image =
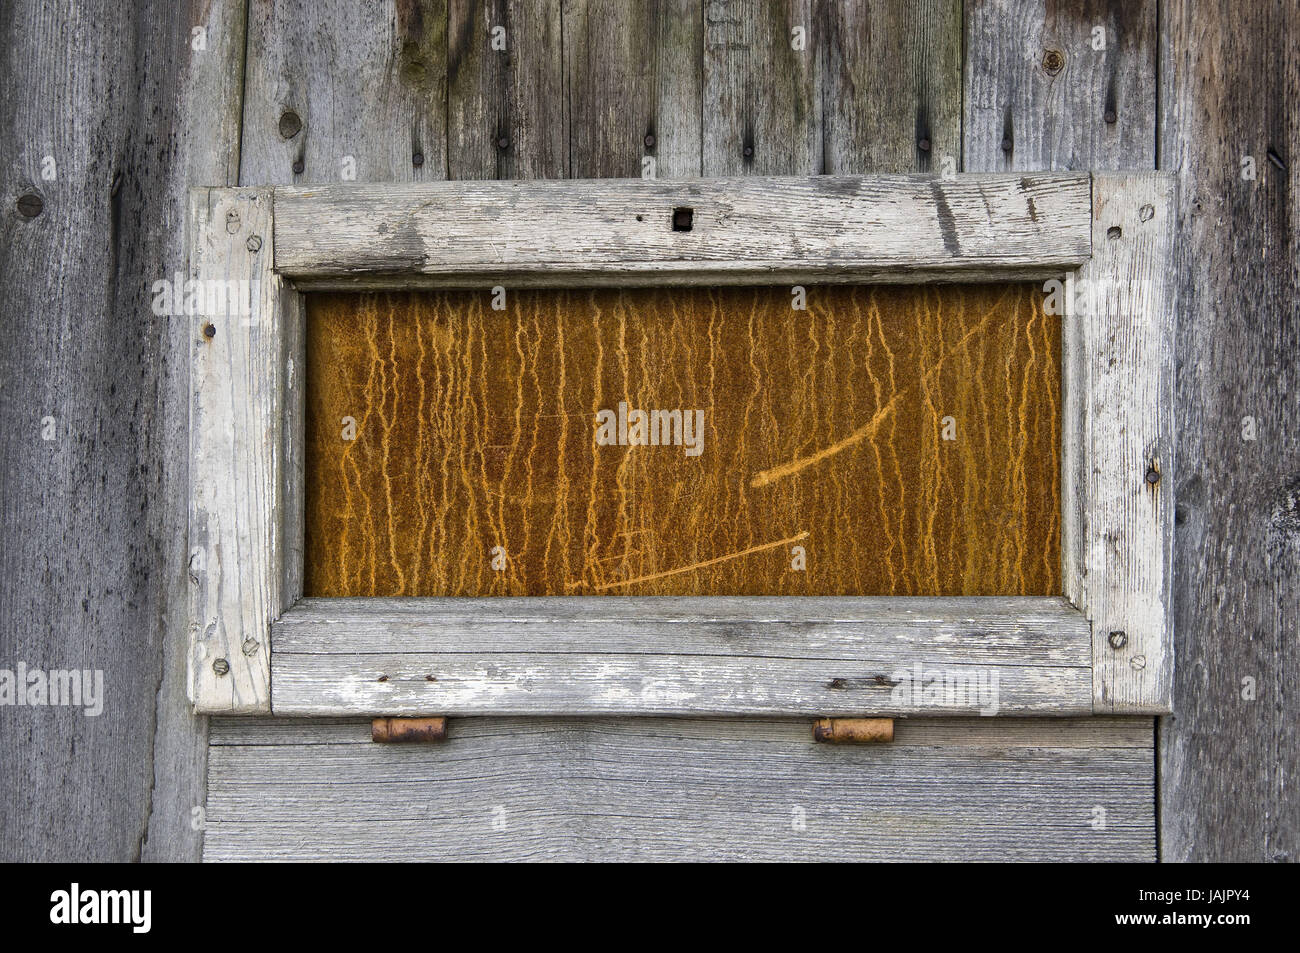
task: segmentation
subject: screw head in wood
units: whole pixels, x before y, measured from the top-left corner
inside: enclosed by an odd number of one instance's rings
[[[254,235],[248,238],[246,242],[246,247],[249,252],[256,253],[261,250],[262,242],[260,236]]]
[[[33,218],[41,214],[44,205],[42,197],[35,193],[28,193],[21,196],[17,199],[17,210],[26,218]]]
[[[204,336],[210,339],[216,336],[216,330],[213,324],[209,323],[205,323],[202,330]]]
[[[412,163],[416,168],[420,167],[424,164],[425,158],[422,152],[415,152],[412,157]]]
[[[295,159],[292,165],[292,170],[295,175],[299,175],[303,173],[305,168],[305,163],[300,157],[299,159]]]
[[[1127,634],[1123,631],[1113,631],[1109,633],[1108,642],[1112,649],[1118,650],[1124,648],[1127,643]]]
[[[1108,124],[1114,124],[1117,120],[1117,115],[1114,109],[1106,109],[1103,115],[1104,122]]]
[[[931,149],[931,141],[927,138],[922,138],[918,140],[917,146],[919,151],[928,153]]]
[[[217,676],[224,676],[229,673],[230,667],[226,658],[218,658],[213,661],[212,668],[214,672]]]
[[[1148,484],[1153,485],[1157,484],[1161,478],[1158,470],[1153,467],[1149,467],[1145,475],[1145,479]]]
[[[502,136],[497,139],[497,146],[499,150],[504,151],[508,150],[510,145],[510,141],[508,137]]]
[[[1010,153],[1013,149],[1013,140],[1009,137],[1004,137],[1001,141],[1001,150]]]
[[[656,143],[656,138],[654,134],[647,134],[644,138],[644,144],[646,149],[653,149]]]

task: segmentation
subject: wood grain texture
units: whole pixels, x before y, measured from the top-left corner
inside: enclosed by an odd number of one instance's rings
[[[255,185],[333,182],[348,180],[421,181],[444,178],[450,160],[446,133],[448,3],[444,0],[409,0],[373,5],[341,0],[277,0],[271,3],[249,3],[245,108],[240,182]]]
[[[1150,726],[1127,719],[963,719],[898,721],[892,746],[816,745],[807,719],[475,719],[451,720],[448,740],[436,746],[388,746],[369,743],[369,721],[225,721],[214,731],[206,859],[456,860],[1002,860],[1151,861],[1155,857]],[[1104,812],[1104,829],[1093,826],[1099,806]]]
[[[1084,610],[1093,623],[1096,709],[1109,713],[1167,713],[1170,707],[1173,654],[1169,615],[1173,525],[1173,343],[1176,307],[1172,264],[1176,225],[1172,177],[1161,172],[1099,174],[1094,177],[1094,257],[1079,271],[1065,320],[1067,377],[1076,393],[1066,395],[1066,446],[1075,448],[1063,476],[1067,506],[1063,536],[1067,596]]]
[[[448,0],[446,135],[448,146],[448,179],[564,178],[570,172],[569,99],[564,70],[564,4],[559,0]],[[388,181],[389,177],[381,174],[363,177],[358,181]],[[504,50],[492,46],[496,29],[504,44]]]
[[[513,292],[499,313],[484,292],[311,297],[308,324],[306,593],[324,596],[434,595],[735,594],[1046,595],[1060,592],[1059,321],[1044,314],[1036,285],[808,289],[808,311],[793,311],[789,288]],[[598,414],[620,406],[680,411],[680,427],[652,435],[675,440],[671,446],[599,446]]]
[[[1174,716],[1160,723],[1161,855],[1174,862],[1300,861],[1300,654],[1296,650],[1300,595],[1300,309],[1296,224],[1300,217],[1296,172],[1300,150],[1300,8],[1293,2],[1244,5],[1225,2],[1171,2],[1162,7],[1161,167],[1178,174],[1180,229],[1176,269],[1181,311],[1177,342],[1178,461],[1174,590],[1176,645]],[[1245,156],[1255,160],[1256,178],[1243,178]]]
[[[826,171],[823,167],[822,49],[826,41],[818,27],[815,0],[704,0],[702,87],[702,169],[704,176],[773,175],[812,175]],[[795,50],[792,30],[805,28],[805,48]]]
[[[190,274],[206,297],[201,314],[186,316],[191,329],[190,498],[190,697],[198,712],[270,711],[269,625],[294,599],[298,575],[285,558],[298,544],[287,545],[284,517],[297,503],[291,476],[299,456],[294,451],[286,465],[286,394],[302,384],[302,366],[295,367],[288,345],[301,340],[301,311],[296,299],[273,269],[271,189],[196,189],[191,192]],[[212,297],[211,289],[220,289],[225,299]]]
[[[0,191],[5,199],[0,225],[0,397],[6,420],[0,435],[0,667],[100,669],[105,679],[104,711],[93,718],[72,707],[5,707],[0,719],[0,857],[6,861],[194,860],[199,856],[202,835],[190,827],[191,809],[203,803],[206,721],[192,717],[185,690],[187,596],[185,539],[189,338],[186,322],[151,310],[151,284],[184,269],[187,183],[228,184],[237,165],[244,4],[220,0],[204,4],[13,1],[0,4]],[[29,192],[42,196],[42,214],[24,218],[14,203]],[[191,30],[206,28],[206,49],[193,50]],[[52,439],[42,439],[45,417],[53,419]]]
[[[872,715],[1081,713],[1092,710],[1091,629],[1085,617],[1062,598],[751,598],[721,597],[585,599],[560,597],[536,599],[305,599],[274,625],[273,706],[277,714],[623,715]]]
[[[679,177],[700,175],[701,70],[702,0],[581,0],[564,5],[565,82],[571,111],[571,176],[578,178],[611,177]]]
[[[910,282],[920,280],[1006,281],[1054,275],[1081,265],[1091,254],[1091,179],[1085,174],[960,176],[948,182],[927,176],[737,178],[693,181],[617,180],[429,183],[405,187],[358,185],[276,189],[276,268],[303,289],[442,286],[500,281],[510,287],[618,284],[749,284],[789,280]],[[689,231],[673,227],[677,207],[694,211]]]
[[[964,168],[968,171],[1075,169],[1113,170],[1152,169],[1155,161],[1157,1],[1075,0],[989,0],[966,5]],[[1093,48],[1104,37],[1104,49]]]
[[[962,3],[957,0],[888,0],[828,0],[819,4],[819,29],[823,32],[826,63],[824,86],[823,172],[836,175],[875,172],[942,172],[944,157],[951,158],[953,173],[960,169],[962,147]]]

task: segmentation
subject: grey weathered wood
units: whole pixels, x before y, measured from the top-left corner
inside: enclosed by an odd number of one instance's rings
[[[1040,748],[1118,748],[1153,749],[1151,719],[1142,717],[1024,717],[1013,718],[919,717],[895,720],[894,746],[936,747],[951,746],[990,749]],[[212,720],[210,744],[224,746],[373,744],[370,719],[340,718],[235,716]],[[732,733],[737,722],[750,727],[747,737],[757,741],[780,739],[788,729],[785,721],[761,717],[743,719],[673,718],[675,736],[713,739]],[[450,721],[453,732],[457,725],[500,726],[504,732],[526,724],[531,734],[557,722],[598,727],[604,719],[526,719],[505,717]],[[796,723],[808,727],[806,719]]]
[[[364,741],[368,725],[358,722],[305,723],[294,719],[220,725],[213,746],[207,859],[416,859],[1008,860],[1154,860],[1151,731],[1132,719],[1040,719],[900,720],[895,744],[872,748],[815,745],[807,720],[735,719],[472,719],[451,720],[447,742],[401,750]]]
[[[1090,627],[1080,613],[1060,598],[860,599],[705,597],[701,598],[558,599],[308,599],[286,612],[273,628],[273,707],[278,714],[706,714],[908,714],[943,711],[952,714],[1074,714],[1091,709]],[[921,691],[934,679],[963,679],[959,696],[937,703]],[[899,682],[913,690],[896,693]]]
[[[989,0],[966,5],[966,95],[964,136],[965,170],[970,171],[1073,169],[1120,170],[1154,168],[1155,150],[1157,2],[1149,0],[1116,3],[1106,0],[1060,3],[1049,0]],[[1104,32],[1105,50],[1093,49],[1093,33],[1098,27]],[[1059,71],[1047,57],[1050,52],[1061,55]]]
[[[584,182],[442,183],[408,187],[340,186],[276,190],[276,268],[305,288],[393,284],[460,283],[500,278],[514,283],[742,282],[800,276],[829,280],[1009,279],[1049,274],[1078,266],[1091,248],[1090,182],[1086,174],[1053,176],[963,176],[947,183],[920,176],[701,180],[688,183],[636,180],[593,180]],[[694,209],[694,227],[689,233],[671,229],[674,207]]]
[[[447,105],[447,0],[408,0],[391,4],[360,4],[346,0],[278,0],[274,3],[248,3],[248,58],[240,183],[251,185],[338,182],[351,173],[356,181],[426,181],[445,177],[448,160],[445,116]],[[302,162],[302,172],[294,173],[294,162]],[[298,123],[281,120],[291,112]],[[416,152],[423,158],[419,166],[413,160]]]
[[[565,5],[564,18],[565,81],[571,113],[571,175],[578,178],[611,177],[640,178],[648,172],[645,160],[651,159],[651,177],[679,177],[700,175],[701,74],[699,70],[703,0],[580,0]]]
[[[562,0],[451,0],[448,4],[447,103],[448,179],[564,177],[569,167],[568,106],[564,77]],[[505,28],[505,50],[492,49],[492,30],[496,27]],[[365,181],[385,181],[384,175],[370,175]]]
[[[747,0],[704,0],[702,87],[702,171],[705,176],[768,175],[812,175],[827,171],[823,162],[822,47],[825,42],[813,0],[774,0],[760,4]],[[791,41],[794,27],[805,27],[806,49],[795,50]]]
[[[1300,219],[1300,196],[1295,171],[1300,158],[1300,126],[1294,104],[1300,101],[1300,20],[1294,3],[1173,2],[1162,5],[1160,166],[1178,175],[1180,231],[1175,268],[1179,290],[1176,542],[1174,567],[1175,715],[1160,722],[1160,797],[1161,856],[1170,861],[1217,862],[1297,861],[1300,856],[1300,654],[1296,650],[1300,595],[1300,316],[1296,224]],[[1244,178],[1246,156],[1254,161],[1256,178]]]
[[[190,440],[190,696],[198,712],[270,711],[269,626],[287,605],[299,573],[283,571],[286,552],[301,547],[300,517],[288,517],[294,539],[285,539],[285,508],[298,509],[301,500],[285,488],[301,470],[300,449],[285,455],[286,431],[300,432],[301,421],[286,421],[286,392],[302,385],[302,372],[292,359],[301,354],[301,331],[291,327],[303,318],[294,293],[273,270],[272,190],[268,189],[196,189],[191,193],[190,274],[207,296],[213,287],[245,282],[248,289],[240,303],[249,313],[227,304],[214,310],[211,296],[201,316],[183,316],[192,337]]]
[[[944,158],[951,159],[951,172],[960,171],[962,144],[962,3],[958,0],[889,0],[837,0],[821,4],[827,66],[825,75],[824,172],[835,175],[911,171],[944,172]]]
[[[1093,256],[1064,293],[1063,374],[1065,394],[1062,498],[1064,511],[1062,541],[1065,594],[1085,612],[1093,624],[1095,695],[1098,712],[1161,713],[1169,711],[1173,657],[1169,604],[1173,530],[1173,341],[1175,309],[1172,263],[1176,222],[1172,178],[1160,172],[1094,175]]]
[[[5,201],[0,226],[0,400],[6,421],[0,439],[0,667],[100,669],[105,685],[104,713],[92,719],[71,708],[4,708],[0,713],[0,859],[23,861],[195,860],[201,853],[201,833],[191,827],[193,809],[202,805],[206,762],[205,720],[194,718],[185,697],[185,519],[187,488],[188,337],[174,318],[152,311],[152,283],[184,270],[185,185],[192,180],[224,186],[237,162],[244,4],[217,0],[200,8],[175,3],[15,2],[0,4],[0,179]],[[30,220],[15,211],[14,200],[30,191],[43,196],[43,212]],[[191,30],[206,27],[206,49],[193,49]],[[54,418],[53,440],[42,440],[42,417]],[[54,158],[56,179],[42,177],[44,157]]]

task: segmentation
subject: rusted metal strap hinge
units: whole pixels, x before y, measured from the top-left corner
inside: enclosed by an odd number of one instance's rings
[[[822,718],[813,723],[813,736],[815,741],[830,743],[892,743],[894,735],[894,718]]]
[[[437,716],[435,717],[377,717],[372,720],[372,741],[379,743],[415,743],[441,741],[446,739],[447,717]]]

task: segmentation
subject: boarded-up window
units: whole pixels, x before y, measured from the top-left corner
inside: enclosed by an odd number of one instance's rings
[[[1033,284],[965,286],[809,287],[803,311],[789,288],[510,290],[500,311],[486,290],[309,296],[305,593],[320,596],[622,595],[1044,595],[1060,593],[1060,328]]]

